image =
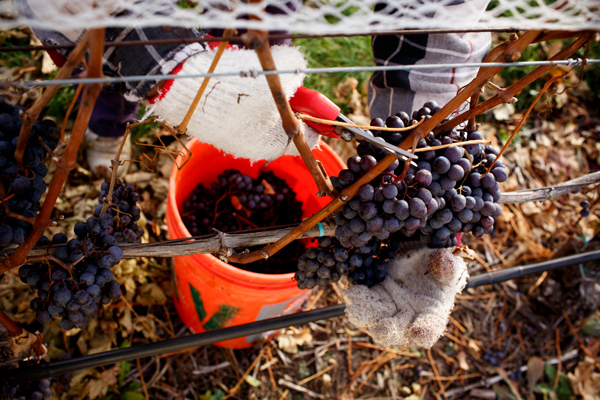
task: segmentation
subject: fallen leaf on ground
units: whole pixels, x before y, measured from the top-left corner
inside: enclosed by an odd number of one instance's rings
[[[306,328],[301,331],[293,327],[276,336],[276,340],[278,341],[278,347],[284,351],[290,354],[294,354],[298,353],[298,346],[302,345],[307,342],[312,341],[312,336],[309,328]]]
[[[568,373],[567,376],[571,384],[574,394],[580,396],[585,400],[596,400],[600,399],[600,373],[594,371],[594,360],[588,357],[587,357],[582,361],[580,361],[576,368],[574,373]]]

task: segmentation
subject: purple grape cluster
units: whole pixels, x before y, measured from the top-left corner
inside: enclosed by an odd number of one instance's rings
[[[56,124],[50,120],[39,120],[34,123],[26,146],[23,158],[23,164],[19,169],[15,160],[15,153],[22,123],[20,113],[26,109],[19,106],[14,107],[0,102],[0,180],[4,190],[1,201],[5,202],[11,212],[28,217],[35,217],[40,209],[40,199],[48,187],[43,180],[49,170],[42,162],[49,150],[55,150],[58,141],[52,137],[56,132]],[[0,206],[0,250],[11,244],[22,244],[33,228],[29,222],[6,216],[4,208]],[[47,244],[47,238],[42,238],[38,244],[42,245]]]
[[[281,225],[300,222],[302,218],[302,203],[297,200],[294,192],[283,179],[278,178],[270,171],[262,172],[256,180],[236,170],[230,169],[220,174],[215,182],[208,188],[200,184],[196,187],[188,199],[183,202],[183,221],[190,233],[194,236],[214,233],[213,228],[223,232],[230,232]]]
[[[380,176],[360,187],[356,196],[346,203],[335,216],[336,227],[335,236],[341,252],[345,250],[347,258],[356,253],[372,255],[376,268],[367,274],[359,270],[342,269],[341,275],[348,274],[351,282],[369,286],[381,282],[386,276],[378,270],[388,270],[383,265],[392,258],[402,242],[417,240],[424,245],[436,248],[456,246],[458,232],[470,232],[477,237],[493,232],[494,220],[501,212],[499,183],[509,178],[504,163],[497,159],[498,153],[493,147],[474,144],[427,150],[427,148],[467,141],[484,139],[479,132],[466,132],[453,129],[442,133],[437,137],[432,133],[417,143],[417,148],[421,149],[416,167],[396,159]],[[357,156],[350,157],[347,162],[348,167],[331,180],[334,188],[340,191],[351,185],[373,168],[387,155],[384,151],[368,143],[359,141]],[[321,254],[321,259],[325,260],[324,249],[319,248],[315,251],[310,249],[299,261],[297,279],[300,288],[313,287],[313,279],[319,284],[326,284],[325,279],[315,273],[321,269],[323,276],[327,275],[321,261],[309,261]],[[376,119],[371,121],[371,126],[399,128],[415,125],[418,119],[430,117],[440,109],[435,102],[428,102],[410,118],[407,113],[401,112],[384,120]],[[394,145],[398,145],[409,136],[411,132],[376,131],[372,134]]]
[[[311,289],[317,286],[325,287],[331,282],[338,282],[343,275],[348,275],[350,283],[361,284],[371,286],[384,280],[387,272],[390,246],[382,246],[381,240],[373,239],[363,246],[358,247],[346,248],[334,237],[320,237],[318,241],[318,246],[309,248],[298,260],[298,270],[295,275],[299,289]]]
[[[21,385],[15,386],[7,386],[1,389],[0,390],[0,400],[40,400],[51,397],[53,393],[50,387],[51,383],[51,379],[42,379],[42,380]]]
[[[51,397],[53,394],[52,386],[57,395],[68,393],[71,389],[70,381],[72,373],[66,373],[52,378],[29,382],[17,385],[8,385],[0,388],[0,400],[39,400]],[[25,367],[29,365],[30,361],[19,361],[19,367]],[[64,353],[60,360],[70,359],[69,353]],[[41,363],[46,363],[42,359]]]
[[[117,180],[112,200],[112,204],[104,214],[100,215],[103,199],[108,195],[109,183],[102,183],[102,190],[95,216],[90,217],[85,223],[79,221],[73,229],[77,237],[68,241],[66,235],[61,233],[54,235],[51,242],[57,245],[54,255],[62,264],[52,260],[23,265],[19,270],[20,279],[29,285],[31,289],[37,290],[37,296],[30,303],[31,309],[36,312],[36,320],[42,324],[49,323],[53,317],[61,318],[60,326],[67,331],[75,327],[83,329],[88,326],[89,321],[98,311],[98,303],[107,304],[121,296],[120,284],[113,278],[111,268],[122,260],[124,254],[118,243],[139,243],[144,232],[142,228],[137,225],[141,212],[136,203],[140,197],[132,185],[126,185]]]
[[[214,234],[215,230],[226,232],[232,232],[297,223],[302,220],[302,202],[298,201],[295,193],[285,180],[277,177],[270,171],[263,172],[255,179],[236,170],[230,169],[225,171],[207,188],[200,183],[183,203],[182,219],[191,235],[195,236],[199,235]],[[240,268],[254,272],[270,274],[283,274],[295,271],[298,258],[307,248],[300,242],[294,242],[267,260],[262,260],[249,264],[233,264]],[[251,252],[261,247],[250,248]]]

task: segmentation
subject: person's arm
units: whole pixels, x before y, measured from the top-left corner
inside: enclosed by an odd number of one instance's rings
[[[442,106],[455,96],[458,90],[470,82],[477,75],[478,67],[465,67],[463,68],[440,68],[378,72],[374,73],[369,84],[369,111],[372,118],[386,118],[403,110],[409,114],[421,108],[425,102],[432,100]],[[373,36],[372,41],[373,58],[376,64],[389,66],[398,65],[440,64],[452,63],[465,64],[481,62],[489,51],[491,40],[491,33],[478,33],[428,34]],[[468,28],[479,19],[490,0],[469,0],[461,1],[439,8],[437,12],[429,17],[434,19],[447,20],[451,18],[461,22],[461,27]],[[396,12],[381,5],[377,8],[378,12]]]

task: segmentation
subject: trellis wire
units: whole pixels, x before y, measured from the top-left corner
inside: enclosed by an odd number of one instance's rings
[[[126,348],[113,350],[68,360],[15,369],[0,376],[0,384],[18,384],[47,378],[79,370],[98,367],[134,359],[170,353],[260,333],[331,318],[343,316],[345,311],[345,305],[341,304],[305,312],[288,315],[222,329]],[[471,288],[498,283],[513,279],[521,278],[528,275],[600,259],[600,250],[584,253],[524,266],[520,266],[494,271],[471,277],[468,282],[466,288]]]
[[[267,39],[271,40],[294,39],[312,39],[346,37],[355,37],[376,35],[378,36],[399,35],[438,34],[465,33],[502,32],[512,33],[521,31],[517,28],[475,28],[471,29],[421,29],[415,30],[411,29],[350,33],[310,34],[268,34]],[[105,43],[105,48],[116,47],[127,47],[156,45],[179,44],[204,43],[219,42],[226,39],[222,37],[203,37],[201,38],[188,38],[124,41],[114,42],[110,41]],[[74,48],[74,44],[70,45],[49,45],[27,46],[18,46],[4,47],[0,48],[0,53],[6,52],[50,50],[66,50]],[[235,37],[228,41],[233,42],[242,42],[240,37]]]
[[[460,63],[432,64],[385,66],[334,67],[330,68],[312,68],[292,70],[277,70],[273,71],[253,70],[233,72],[165,75],[156,76],[138,75],[123,77],[89,78],[78,78],[58,80],[36,81],[26,81],[22,82],[23,85],[32,87],[45,86],[102,83],[115,83],[149,81],[161,81],[173,79],[181,79],[213,77],[228,77],[233,76],[250,77],[255,78],[261,75],[295,74],[302,73],[308,74],[354,72],[370,72],[404,70],[438,69],[453,68],[473,68],[477,67],[481,68],[494,67],[523,67],[532,66],[555,65],[576,66],[584,64],[600,64],[600,59],[585,59],[580,58],[576,59],[549,61],[534,61],[503,63],[498,62],[486,63],[472,63],[468,64]]]

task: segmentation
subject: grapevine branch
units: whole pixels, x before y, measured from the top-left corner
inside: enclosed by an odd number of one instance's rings
[[[303,134],[298,119],[295,117],[284,91],[278,75],[267,75],[266,78],[268,83],[282,121],[283,128],[287,135],[293,141],[315,181],[319,191],[318,196],[323,196],[328,195],[334,199],[337,194],[324,170],[317,162],[312,154]],[[262,31],[256,31],[250,30],[248,33],[243,35],[244,41],[248,47],[254,49],[260,61],[263,70],[268,71],[275,71],[276,69],[267,37],[269,33]]]
[[[23,123],[21,129],[15,153],[15,160],[18,167],[21,168],[25,150],[32,126],[39,116],[45,106],[58,90],[59,86],[48,87],[30,108],[22,114]],[[87,32],[67,58],[66,62],[54,79],[66,79],[71,74],[73,70],[79,63],[88,47],[91,35],[91,32]]]
[[[8,257],[3,259],[0,265],[0,274],[5,272],[16,266],[22,265],[28,254],[51,223],[51,216],[57,199],[61,192],[69,172],[75,165],[77,152],[82,141],[99,92],[102,88],[102,84],[90,84],[85,87],[82,98],[81,106],[76,118],[71,137],[63,155],[59,158],[53,158],[57,165],[55,172],[43,205],[39,213],[35,218],[32,231],[23,243]],[[102,77],[102,61],[104,38],[104,29],[89,30],[86,36],[90,46],[89,67],[87,71],[87,77]]]
[[[509,40],[499,45],[490,51],[490,53],[485,57],[484,62],[494,62],[498,56],[499,57],[509,44],[517,39],[517,34],[512,34],[509,39]],[[481,92],[481,90],[476,92],[471,96],[470,103],[470,109],[476,108]],[[476,127],[476,115],[469,119],[467,128],[469,132],[475,131]],[[477,76],[479,76],[483,73],[484,69],[479,69]]]
[[[533,201],[543,201],[566,194],[590,185],[595,184],[600,182],[600,172],[595,172],[556,185],[532,189],[510,192],[506,193],[502,193],[499,203],[506,204],[512,204],[523,203]]]
[[[204,236],[141,244],[119,244],[124,253],[124,258],[147,257],[173,257],[200,254],[222,254],[227,253],[232,249],[241,249],[254,246],[265,245],[276,242],[296,228],[297,226],[277,228],[234,232],[230,233],[222,233],[211,237]],[[556,185],[538,188],[503,193],[498,203],[505,204],[518,204],[533,201],[543,201],[567,194],[584,187],[600,183],[600,172],[595,172]],[[301,239],[324,236],[334,236],[336,227],[334,221],[328,219],[320,222],[323,229],[322,235],[318,226],[314,226],[295,239]],[[55,249],[62,245],[53,245],[34,248],[28,255],[26,262],[41,261],[54,255]],[[0,256],[9,256],[14,250],[0,251]]]
[[[467,120],[483,113],[498,105],[502,104],[504,100],[498,93],[496,95],[466,112],[461,114],[438,126],[433,129],[435,134],[451,129]],[[504,90],[505,97],[511,98],[544,74],[556,66],[550,65],[544,65],[537,68],[515,83],[508,88]],[[574,53],[588,42],[590,38],[589,36],[583,36],[564,48],[549,60],[552,61],[561,60],[566,58]],[[489,71],[496,68],[488,68]]]

